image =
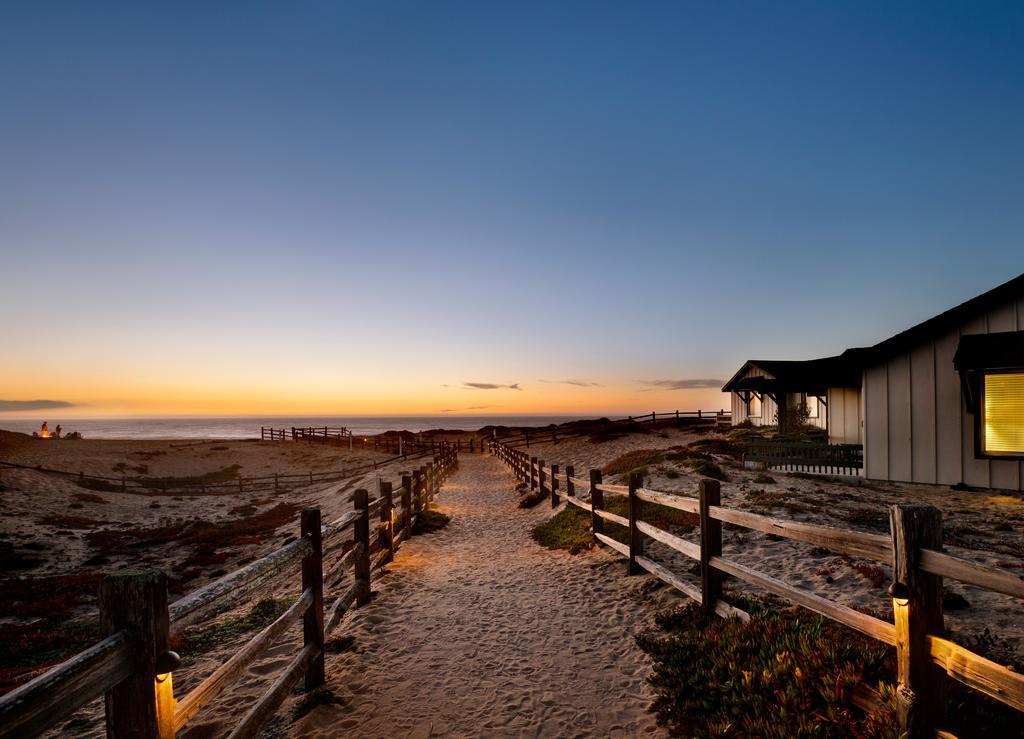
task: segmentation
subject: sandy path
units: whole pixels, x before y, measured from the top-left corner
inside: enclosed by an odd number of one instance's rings
[[[660,733],[648,708],[654,694],[644,681],[651,668],[631,638],[653,611],[655,603],[639,594],[644,578],[625,578],[623,561],[601,551],[577,557],[540,548],[530,538],[530,529],[551,510],[544,504],[531,511],[519,511],[512,478],[495,458],[464,455],[460,470],[446,483],[437,507],[452,516],[452,523],[440,533],[412,538],[373,589],[380,592],[369,607],[354,612],[336,632],[356,638],[353,651],[328,657],[328,686],[347,703],[318,707],[289,728],[293,736],[335,736],[352,732],[364,737],[403,736],[634,736]]]

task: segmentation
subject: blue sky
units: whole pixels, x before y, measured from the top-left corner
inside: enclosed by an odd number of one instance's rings
[[[480,394],[505,411],[624,410],[720,403],[716,390],[651,391],[645,380],[727,377],[748,356],[791,358],[828,354],[880,339],[1024,272],[1024,6],[1013,3],[506,3],[301,3],[34,4],[0,9],[0,328],[7,356],[0,374],[3,399],[57,398],[100,412],[279,410],[341,412],[469,408]],[[476,391],[467,382],[521,385],[522,390]],[[540,384],[541,379],[575,379],[595,386]]]

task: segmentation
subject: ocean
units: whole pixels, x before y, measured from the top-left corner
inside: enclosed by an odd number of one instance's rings
[[[454,416],[386,416],[228,417],[222,418],[202,417],[124,418],[62,419],[57,415],[40,416],[40,420],[0,418],[0,429],[28,433],[39,430],[42,420],[47,420],[51,433],[60,423],[63,433],[78,431],[86,438],[107,439],[193,439],[197,438],[230,439],[259,438],[261,427],[284,428],[318,426],[345,426],[358,435],[370,435],[392,430],[424,431],[432,429],[475,430],[488,425],[525,426],[540,426],[578,420],[581,416]]]

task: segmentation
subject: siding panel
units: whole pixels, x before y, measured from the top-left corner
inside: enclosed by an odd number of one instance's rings
[[[911,395],[911,423],[912,481],[935,484],[937,476],[936,463],[935,382],[934,344],[929,343],[916,348],[910,355]]]
[[[865,428],[865,476],[874,479],[885,479],[889,478],[887,385],[886,378],[886,365],[882,364],[866,370],[864,376],[864,391],[863,395]]]
[[[935,413],[937,426],[935,436],[937,450],[938,484],[952,485],[963,481],[961,430],[961,418],[963,403],[959,377],[953,366],[953,359],[959,340],[959,332],[953,332],[937,340],[934,345],[935,349],[934,369],[935,373]]]
[[[887,394],[888,425],[889,431],[888,440],[889,474],[891,480],[912,481],[912,437],[911,368],[909,355],[902,355],[892,359],[888,364],[887,373],[888,377]]]

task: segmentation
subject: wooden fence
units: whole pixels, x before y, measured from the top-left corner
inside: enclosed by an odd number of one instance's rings
[[[160,571],[126,572],[106,577],[99,590],[100,626],[110,636],[0,698],[0,739],[38,735],[62,722],[83,705],[104,695],[108,737],[170,739],[272,645],[295,621],[302,621],[303,645],[291,662],[230,732],[232,739],[255,736],[303,676],[307,692],[325,683],[324,636],[334,628],[351,605],[362,606],[370,601],[371,574],[392,559],[420,515],[458,464],[458,448],[445,444],[431,462],[401,476],[401,482],[379,481],[379,496],[370,502],[367,489],[355,490],[354,510],[329,523],[321,524],[319,508],[302,511],[298,538],[266,556],[211,583],[168,606],[166,576]],[[271,579],[301,561],[301,595],[279,618],[262,630],[180,700],[174,698],[172,677],[181,660],[170,648],[171,635],[240,603],[266,587]],[[324,609],[325,585],[336,586],[337,597]],[[348,547],[340,536],[351,530]],[[351,567],[352,578],[338,584]],[[335,560],[325,567],[325,553]],[[370,526],[376,513],[380,523]]]
[[[748,615],[722,599],[722,577],[733,576],[897,648],[897,717],[901,728],[912,737],[934,736],[944,721],[946,676],[1024,712],[1024,676],[945,639],[942,609],[942,577],[947,577],[980,588],[1024,599],[1024,580],[1014,574],[942,552],[942,512],[928,505],[898,505],[890,507],[890,536],[852,531],[768,517],[721,506],[718,481],[701,480],[697,498],[645,489],[641,475],[632,475],[628,485],[605,484],[600,470],[590,470],[588,478],[577,478],[572,466],[545,471],[545,462],[516,449],[494,442],[492,449],[520,480],[550,495],[553,508],[562,500],[591,513],[594,539],[628,559],[628,574],[649,572],[699,603],[707,612],[748,619]],[[769,534],[892,565],[894,581],[890,589],[895,622],[879,619],[799,588],[722,556],[722,523]],[[643,505],[655,504],[699,515],[700,521],[699,545],[643,521]],[[651,538],[700,563],[701,581],[699,588],[644,554],[645,539]],[[604,493],[628,496],[628,518],[604,510]],[[628,529],[628,545],[604,534],[606,522]],[[586,501],[577,491],[589,491]]]
[[[139,494],[214,495],[240,494],[249,492],[286,490],[306,485],[325,484],[344,481],[395,462],[414,460],[438,454],[447,445],[440,442],[415,451],[409,450],[391,457],[348,468],[315,472],[285,473],[251,477],[245,477],[240,474],[233,478],[214,482],[192,479],[149,477],[108,476],[48,468],[38,465],[26,465],[0,460],[0,467],[25,470],[69,478],[74,478],[80,487],[103,492],[129,492]]]
[[[692,426],[727,425],[731,424],[731,412],[722,410],[716,411],[682,411],[677,410],[666,412],[652,412],[648,414],[611,419],[586,420],[568,423],[557,427],[529,429],[514,432],[495,438],[503,444],[512,447],[529,447],[531,442],[536,443],[552,442],[557,444],[559,440],[588,436],[596,433],[620,431],[627,432],[631,429],[655,426],[659,424]]]
[[[435,453],[445,440],[391,432],[380,434],[360,436],[345,428],[339,427],[273,428],[261,426],[261,441],[305,441],[309,443],[324,443],[347,446],[353,449],[381,451],[392,454],[405,456],[418,453]],[[482,441],[472,435],[467,441],[459,439],[451,442],[463,450],[473,452],[478,451],[483,452],[485,448]]]
[[[761,462],[767,467],[791,471],[801,471],[836,474],[858,475],[863,468],[863,446],[858,444],[821,444],[763,440],[750,442],[745,445],[744,462]]]

